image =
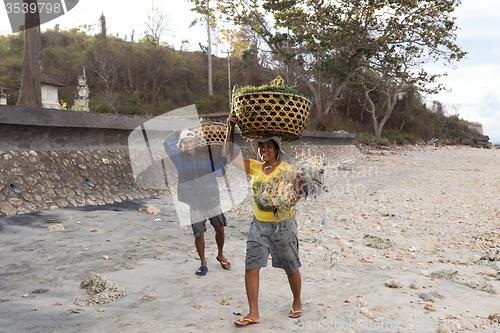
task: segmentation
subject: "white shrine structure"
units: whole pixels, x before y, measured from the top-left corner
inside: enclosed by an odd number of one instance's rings
[[[59,104],[58,95],[58,88],[66,86],[66,84],[60,82],[54,79],[47,74],[42,70],[41,92],[42,96],[42,104],[43,108],[56,109],[60,109],[63,107]]]
[[[89,111],[89,89],[86,81],[85,66],[83,69],[83,75],[78,77],[78,81],[77,92],[75,95],[74,104],[73,110],[83,111]]]
[[[10,95],[8,93],[14,89],[12,89],[7,87],[0,84],[0,105],[7,105],[7,101],[10,97]]]

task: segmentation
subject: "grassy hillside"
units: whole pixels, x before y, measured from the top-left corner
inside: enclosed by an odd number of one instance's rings
[[[202,52],[184,52],[161,46],[156,46],[146,40],[136,43],[125,41],[115,36],[99,37],[86,34],[84,27],[63,31],[57,29],[47,30],[42,33],[42,69],[51,76],[67,85],[59,90],[59,99],[67,103],[68,108],[72,107],[78,77],[86,67],[87,82],[91,91],[89,104],[91,111],[96,112],[132,115],[155,116],[187,105],[196,104],[199,114],[229,112],[227,65],[227,59],[213,56],[213,96],[208,96],[208,67],[207,54]],[[453,142],[459,142],[471,134],[467,123],[456,116],[447,116],[438,103],[429,111],[418,94],[407,92],[399,100],[393,113],[386,126],[381,139],[372,137],[373,129],[371,117],[362,107],[363,92],[355,82],[350,82],[328,119],[327,131],[342,130],[357,134],[359,142],[385,144],[394,143],[408,143],[435,138],[449,139]],[[0,37],[0,84],[17,88],[11,94],[10,104],[16,104],[22,67],[23,41],[22,33],[18,34]],[[231,59],[231,82],[240,86],[266,84],[280,75],[286,78],[286,72],[264,68],[255,57],[235,58]],[[308,89],[299,83],[296,89],[305,96],[312,96]],[[314,109],[308,128],[315,129]],[[372,98],[377,103],[378,92],[374,90]],[[292,78],[294,73],[288,73]]]

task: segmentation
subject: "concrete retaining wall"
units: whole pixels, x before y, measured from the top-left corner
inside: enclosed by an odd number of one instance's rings
[[[167,194],[168,192],[142,189],[135,184],[131,169],[127,150],[109,150],[102,150],[16,151],[0,151],[0,212],[7,215],[22,214],[52,208],[72,206],[101,205]]]
[[[126,149],[128,135],[135,128],[150,118],[103,114],[87,112],[47,109],[26,108],[13,106],[0,106],[0,150],[50,150],[73,149]]]
[[[168,190],[152,190],[135,183],[128,147],[130,134],[152,118],[72,111],[45,109],[37,109],[12,106],[0,106],[0,215],[22,214],[46,209],[70,206],[101,205],[168,194]],[[349,133],[328,133],[313,131],[305,131],[303,137],[292,145],[302,142],[310,142],[317,145],[348,145],[353,143],[354,135]],[[159,141],[175,130],[183,128],[185,123],[181,120],[160,121],[158,128],[148,129],[148,136],[151,143],[154,136]],[[249,146],[249,142],[237,134],[235,142],[241,146]],[[222,118],[213,120],[224,121],[225,116],[218,116]]]

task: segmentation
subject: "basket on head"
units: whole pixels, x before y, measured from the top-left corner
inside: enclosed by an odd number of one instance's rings
[[[242,136],[248,139],[259,138],[266,135],[279,136],[285,141],[292,141],[300,138],[309,119],[310,110],[312,103],[304,97],[293,94],[277,92],[253,92],[239,95],[233,98],[233,110],[235,111],[237,124]]]
[[[226,125],[222,123],[216,122],[206,122],[187,128],[194,133],[196,140],[196,148],[205,146],[210,145],[220,145],[225,142],[226,132]]]

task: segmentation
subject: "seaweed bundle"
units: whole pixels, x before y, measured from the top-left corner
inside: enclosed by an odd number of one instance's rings
[[[320,152],[311,144],[301,144],[298,148],[298,153],[294,159],[295,163],[291,163],[291,170],[282,170],[270,179],[262,183],[258,195],[264,206],[273,207],[275,216],[281,219],[286,219],[287,212],[295,206],[302,197],[317,196],[326,190],[323,179],[325,166],[327,165],[327,160],[324,154]]]

